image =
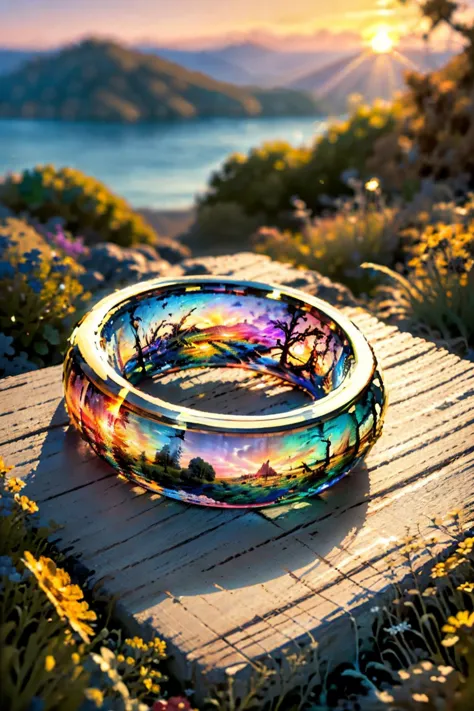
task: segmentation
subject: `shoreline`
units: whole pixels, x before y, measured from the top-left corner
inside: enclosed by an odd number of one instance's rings
[[[155,229],[159,236],[170,237],[177,239],[189,230],[194,221],[196,209],[192,205],[188,208],[180,209],[159,209],[143,207],[133,209],[139,214]]]

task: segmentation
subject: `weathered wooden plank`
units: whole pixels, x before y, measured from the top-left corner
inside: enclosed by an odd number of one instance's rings
[[[461,505],[470,517],[474,509],[474,365],[429,342],[385,324],[351,303],[345,294],[311,274],[246,254],[200,261],[211,272],[290,284],[335,300],[367,336],[382,363],[391,398],[383,437],[371,452],[365,466],[327,492],[321,500],[251,512],[196,508],[149,494],[120,479],[69,430],[62,403],[61,368],[53,368],[0,381],[0,454],[17,467],[15,473],[28,479],[30,495],[39,502],[42,516],[62,524],[57,545],[74,553],[111,594],[119,595],[121,615],[128,625],[140,625],[143,633],[154,629],[171,643],[182,676],[192,664],[208,682],[221,679],[226,667],[247,662],[262,654],[274,654],[289,642],[311,632],[334,654],[339,648],[340,627],[351,610],[363,619],[390,582],[385,556],[401,542],[408,524],[426,529],[431,518]],[[304,396],[269,378],[262,391],[262,378],[252,373],[235,370],[210,373],[188,372],[185,378],[176,374],[159,383],[172,401],[223,412],[276,413]],[[394,570],[399,580],[404,570]]]

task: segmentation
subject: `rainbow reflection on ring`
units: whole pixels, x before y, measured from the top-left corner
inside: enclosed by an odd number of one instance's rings
[[[225,507],[258,507],[293,501],[320,493],[344,476],[362,459],[381,433],[386,401],[382,378],[371,348],[355,325],[329,304],[291,288],[217,277],[191,277],[175,279],[157,279],[115,292],[94,306],[74,330],[64,366],[65,403],[72,423],[96,453],[132,481],[148,489],[188,503]],[[177,406],[139,390],[141,380],[196,367],[242,367],[279,377],[312,396],[310,404],[275,415],[261,416],[231,416]]]

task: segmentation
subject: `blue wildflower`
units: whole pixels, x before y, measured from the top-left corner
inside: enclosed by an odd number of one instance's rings
[[[17,571],[15,566],[11,557],[7,555],[2,555],[4,556],[0,556],[0,577],[7,577],[11,582],[16,583],[20,583],[23,578],[21,574]]]
[[[14,355],[14,348],[12,347],[13,337],[7,335],[0,331],[0,357],[9,356]]]
[[[31,260],[32,261],[36,261],[39,265],[41,257],[41,252],[38,248],[34,248],[25,253],[25,256]]]
[[[13,266],[7,261],[4,261],[0,262],[0,278],[11,278],[15,275],[15,270]]]
[[[22,274],[27,275],[31,274],[36,268],[37,267],[28,260],[26,258],[25,260],[20,262],[17,266],[17,270]]]
[[[36,278],[34,278],[28,281],[30,287],[34,293],[39,294],[41,293],[43,288],[43,284],[41,280]]]
[[[34,696],[31,700],[29,706],[27,707],[27,711],[44,711],[45,706],[45,702],[42,698],[38,696]]]
[[[11,241],[10,240],[7,236],[1,235],[0,236],[0,255],[1,255],[9,249],[11,245]]]
[[[14,505],[14,501],[13,496],[3,494],[0,499],[0,517],[6,518],[10,516],[13,510]]]

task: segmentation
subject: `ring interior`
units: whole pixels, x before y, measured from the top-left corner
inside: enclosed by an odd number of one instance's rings
[[[319,400],[340,387],[349,376],[355,364],[354,350],[343,329],[332,319],[316,307],[278,291],[214,283],[196,285],[168,285],[148,291],[120,305],[103,324],[100,334],[100,345],[109,364],[116,372],[136,386],[145,378],[158,379],[166,374],[187,369],[218,367],[239,367],[267,373],[280,378],[303,390],[314,400]]]

